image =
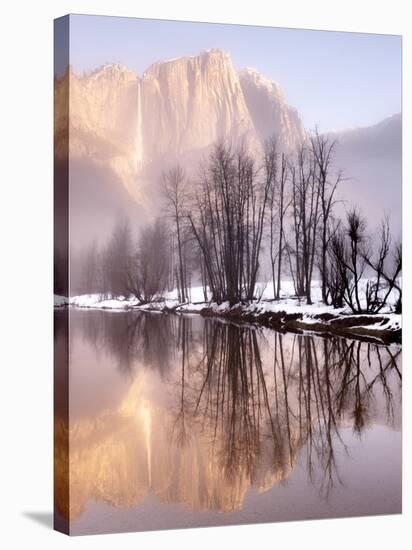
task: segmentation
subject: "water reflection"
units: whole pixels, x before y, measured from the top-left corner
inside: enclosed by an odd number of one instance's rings
[[[241,508],[248,490],[253,488],[261,492],[286,481],[299,460],[305,460],[307,477],[319,492],[319,498],[326,498],[342,481],[338,464],[350,453],[341,437],[341,429],[350,427],[360,440],[368,427],[378,424],[400,430],[401,404],[401,350],[396,347],[386,347],[338,338],[323,339],[256,329],[198,317],[137,313],[83,312],[73,311],[71,315],[70,368],[70,504],[68,510],[64,502],[67,492],[56,487],[56,505],[59,512],[73,521],[81,517],[89,501],[105,502],[117,507],[135,507],[152,493],[163,503],[182,503],[192,510],[213,510],[231,512]],[[67,430],[67,423],[57,422],[56,429]]]

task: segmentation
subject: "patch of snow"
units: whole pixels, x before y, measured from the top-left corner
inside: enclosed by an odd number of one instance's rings
[[[138,303],[136,299],[132,298],[127,299],[123,297],[121,297],[114,299],[106,299],[102,298],[99,294],[87,294],[85,295],[81,295],[70,298],[69,303],[72,306],[81,308],[106,309],[124,310],[134,306]]]
[[[354,328],[365,328],[368,330],[378,331],[385,330],[392,330],[390,331],[400,330],[402,327],[402,323],[401,318],[403,317],[399,314],[390,313],[385,315],[384,321],[377,322],[370,325],[351,327]]]
[[[54,294],[54,307],[63,307],[69,305],[69,301],[68,297],[60,295]]]

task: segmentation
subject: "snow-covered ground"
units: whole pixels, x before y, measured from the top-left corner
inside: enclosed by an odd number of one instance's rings
[[[59,296],[55,297],[55,307],[61,307],[67,305],[77,308],[104,309],[115,311],[136,310],[148,310],[158,312],[172,310],[178,313],[197,313],[205,309],[207,314],[260,323],[264,322],[275,327],[279,326],[286,330],[290,327],[311,331],[332,332],[372,335],[382,336],[388,333],[398,333],[395,340],[400,342],[401,316],[394,313],[394,305],[397,299],[397,292],[393,291],[386,306],[377,315],[370,315],[354,316],[348,307],[337,309],[322,303],[320,283],[316,281],[312,284],[312,304],[308,305],[305,299],[299,299],[294,294],[293,281],[283,281],[280,300],[273,300],[273,288],[271,284],[258,283],[256,294],[261,297],[251,303],[232,306],[227,302],[220,304],[204,301],[203,287],[199,286],[191,288],[190,301],[180,304],[177,298],[177,291],[168,292],[156,301],[149,304],[140,305],[136,298],[127,298],[122,297],[106,299],[97,294],[90,294],[75,296],[69,299]],[[345,328],[341,323],[338,328],[336,323],[339,318],[345,319]],[[367,285],[365,280],[362,284]]]
[[[161,310],[165,307],[170,308],[175,308],[179,303],[177,297],[177,291],[175,290],[167,293],[157,301],[147,304],[140,305],[136,298],[127,298],[122,297],[107,299],[103,298],[98,294],[88,294],[71,297],[69,301],[70,305],[76,307],[85,308],[123,310],[132,308],[156,310],[155,309]],[[191,288],[191,302],[185,305],[190,307],[190,309],[199,310],[205,307],[205,305],[202,286]]]
[[[54,295],[54,306],[55,308],[64,307],[68,305],[69,305],[69,301],[68,297],[55,294]]]
[[[149,304],[140,305],[136,298],[127,298],[122,297],[106,299],[97,294],[88,294],[71,297],[69,301],[70,305],[76,307],[121,310],[133,308],[144,309],[156,309],[161,310],[165,308],[181,311],[187,310],[194,311],[199,311],[206,306],[215,308],[216,314],[230,307],[228,303],[217,304],[205,303],[202,286],[198,286],[191,289],[189,302],[179,305],[176,290],[167,293],[156,301]],[[335,314],[343,313],[347,314],[351,313],[349,308],[335,309],[322,303],[321,298],[321,288],[318,281],[313,281],[311,292],[313,304],[308,305],[305,299],[299,299],[294,295],[293,280],[282,281],[281,300],[274,300],[272,284],[257,283],[256,295],[261,297],[248,306],[243,306],[246,310],[250,307],[254,310],[273,312],[283,311],[287,313],[303,313],[311,317],[327,312]],[[393,291],[389,297],[387,305],[379,313],[392,313],[397,297],[397,292]],[[66,299],[62,297],[57,297],[63,304]]]

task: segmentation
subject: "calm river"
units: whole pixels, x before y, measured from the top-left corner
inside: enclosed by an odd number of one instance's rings
[[[69,374],[69,425],[57,406],[55,418],[56,451],[56,516],[70,520],[72,534],[218,525],[396,513],[401,513],[401,347],[388,347],[340,338],[325,339],[279,332],[194,316],[184,316],[149,313],[70,310]],[[62,313],[56,312],[56,349],[65,349],[64,335],[59,329]],[[58,444],[69,433],[69,460]],[[69,469],[69,506],[63,480],[66,463]],[[56,384],[65,377],[56,370]]]

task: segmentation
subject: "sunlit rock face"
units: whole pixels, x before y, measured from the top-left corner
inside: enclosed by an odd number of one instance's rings
[[[270,80],[254,69],[246,68],[239,73],[241,86],[247,107],[254,124],[257,135],[259,139],[262,143],[275,134],[279,144],[279,148],[285,152],[295,151],[305,138],[305,131],[302,123],[296,110],[287,105],[283,94],[278,84]]]
[[[144,73],[142,81],[144,143],[147,147],[146,158],[150,160],[165,155],[179,155],[188,151],[205,148],[218,139],[227,138],[235,142],[243,138],[247,139],[253,147],[256,143],[253,123],[247,108],[237,72],[234,68],[229,55],[219,50],[211,50],[194,57],[187,57],[153,65]]]
[[[57,113],[65,111],[63,90],[70,84],[70,159],[84,158],[108,165],[120,179],[131,196],[139,202],[143,202],[142,189],[149,172],[153,178],[153,166],[162,168],[173,162],[180,161],[190,168],[196,166],[198,161],[217,140],[224,140],[232,144],[245,143],[253,153],[261,152],[265,138],[276,134],[281,150],[292,150],[303,137],[304,131],[297,113],[287,105],[278,86],[254,71],[247,70],[239,73],[235,68],[229,54],[215,48],[192,57],[187,57],[153,64],[140,76],[122,65],[106,65],[89,74],[77,75],[71,69],[62,79],[56,80],[55,109]],[[56,116],[56,135],[60,132],[65,119]],[[58,143],[55,150],[59,154]]]
[[[111,143],[114,149],[119,149],[123,152],[135,150],[135,138],[138,106],[137,102],[139,81],[135,73],[120,65],[105,65],[100,69],[84,77],[77,76],[72,72],[70,76],[70,121],[74,132],[72,146],[81,146],[76,139],[80,140],[81,136],[77,136],[76,130],[92,133]],[[87,143],[82,144],[86,147]],[[75,148],[74,152],[78,152]]]
[[[100,69],[82,78],[71,71],[64,78],[69,80],[69,99],[70,119],[69,138],[71,159],[84,158],[108,166],[121,181],[124,186],[132,197],[139,200],[139,190],[136,184],[135,175],[141,166],[141,148],[137,147],[137,130],[141,122],[138,118],[139,110],[139,94],[140,84],[137,75],[122,65],[105,65]],[[63,80],[56,85],[65,85]]]

